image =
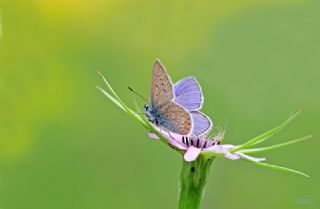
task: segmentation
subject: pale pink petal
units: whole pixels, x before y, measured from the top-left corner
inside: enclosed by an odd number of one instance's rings
[[[240,156],[236,154],[233,154],[229,152],[226,152],[225,155],[225,157],[231,160],[236,160],[240,159]]]
[[[236,146],[233,145],[228,144],[224,145],[214,145],[203,150],[206,151],[211,151],[215,153],[221,153],[225,155],[225,157],[231,160],[237,160],[241,158],[248,159],[248,160],[258,162],[263,161],[266,159],[264,158],[257,158],[246,155],[240,152],[231,153],[230,150]]]
[[[243,158],[245,159],[249,159],[247,160],[258,162],[266,160],[266,158],[257,158],[249,156],[240,152],[236,152],[236,154],[237,154]]]
[[[166,134],[163,132],[160,133],[167,139],[170,144],[179,149],[183,150],[187,150],[187,146],[181,142],[177,140],[168,134]],[[151,138],[160,140],[158,139],[160,139],[156,134],[152,133],[148,133],[148,136]]]
[[[181,139],[183,135],[178,134],[171,132],[166,131],[161,129],[157,130],[161,133],[162,133],[163,136],[169,139],[169,138],[172,139],[172,138],[178,141],[181,141]]]
[[[225,157],[231,160],[237,160],[241,157],[236,154],[234,154],[230,153],[230,149],[234,147],[233,145],[213,145],[213,146],[206,148],[205,151],[211,151],[215,153],[220,153],[225,155]]]
[[[179,149],[183,150],[187,150],[188,146],[181,142],[182,135],[181,135],[174,133],[166,131],[154,125],[153,125],[155,129],[161,133],[163,137],[165,137],[168,141],[170,144]],[[160,138],[155,134],[151,133],[151,136],[149,132],[149,137],[154,138],[155,135],[158,140]]]
[[[187,150],[188,148],[186,145],[180,142],[173,138],[172,138],[168,140],[170,144],[177,148],[181,150]]]
[[[235,146],[231,145],[227,144],[228,145],[214,145],[209,147],[203,150],[206,151],[211,151],[217,153],[221,153],[225,154],[230,152],[228,151]]]
[[[156,134],[149,132],[148,135],[149,137],[155,139],[159,140],[160,139]]]
[[[184,159],[188,162],[194,161],[199,155],[201,151],[201,149],[199,148],[195,148],[197,147],[190,146],[187,151],[184,155]]]

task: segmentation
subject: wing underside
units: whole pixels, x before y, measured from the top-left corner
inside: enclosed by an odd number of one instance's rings
[[[203,101],[203,96],[201,88],[197,80],[193,77],[187,77],[177,82],[174,86],[174,94],[175,94],[174,98],[174,102],[180,105],[189,111],[193,111],[198,110],[202,107]]]

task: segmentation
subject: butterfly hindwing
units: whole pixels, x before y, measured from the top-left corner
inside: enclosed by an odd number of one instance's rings
[[[175,96],[174,98],[174,102],[180,105],[189,111],[193,111],[198,110],[202,107],[203,101],[203,96],[201,88],[196,78],[192,77],[187,77],[177,82],[174,86],[174,92]]]
[[[192,128],[192,122],[191,115],[182,107],[178,105],[171,101],[159,106],[160,119],[159,117],[159,124],[161,125],[169,131],[183,135],[189,135],[190,132]]]
[[[193,111],[191,112],[190,112],[192,119],[193,123],[193,127],[191,133],[192,136],[199,136],[209,132],[212,127],[212,123],[209,117],[208,117],[202,113],[198,111]]]
[[[166,71],[164,67],[160,62],[161,61],[157,60],[156,61],[153,67],[153,71],[151,85],[151,103],[156,106],[158,106],[167,102],[171,101],[173,98],[173,85],[169,76]]]

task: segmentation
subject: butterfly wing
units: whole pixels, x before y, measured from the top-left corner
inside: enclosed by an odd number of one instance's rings
[[[209,132],[211,130],[212,126],[212,122],[209,117],[208,117],[202,113],[197,111],[194,111],[190,112],[192,118],[193,124],[192,130],[191,133],[192,136],[199,136]]]
[[[172,100],[173,98],[173,85],[171,80],[164,67],[160,62],[159,60],[156,60],[153,67],[153,71],[151,85],[151,103],[155,106],[159,106],[163,104]]]
[[[154,64],[151,85],[151,107],[158,113],[157,120],[161,126],[170,131],[183,135],[188,135],[191,133],[196,136],[206,133],[211,129],[212,123],[208,117],[197,111],[201,108],[203,101],[202,91],[200,85],[194,77],[188,77],[179,81],[174,87],[171,80],[164,67],[158,59]],[[189,111],[193,111],[190,114]]]
[[[180,105],[189,111],[193,111],[201,109],[203,102],[203,96],[201,88],[196,78],[192,77],[187,77],[177,82],[174,86],[174,94],[175,92],[174,102]]]
[[[183,135],[189,135],[191,131],[192,127],[192,122],[191,115],[182,107],[178,105],[171,101],[164,104],[159,107],[159,111],[160,115],[159,120],[159,124],[166,129],[172,132]]]
[[[192,136],[197,136],[202,135],[210,131],[212,127],[212,123],[209,117],[198,111],[202,106],[204,98],[202,92],[200,85],[197,80],[193,77],[187,77],[177,82],[174,86],[174,94],[175,92],[174,102],[180,105],[189,111],[191,115],[192,119],[193,125],[191,133]]]

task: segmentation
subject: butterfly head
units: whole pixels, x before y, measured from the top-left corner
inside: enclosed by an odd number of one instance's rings
[[[154,125],[158,125],[159,124],[156,112],[152,107],[150,104],[146,104],[145,106],[144,104],[144,113],[150,122],[156,124]]]

